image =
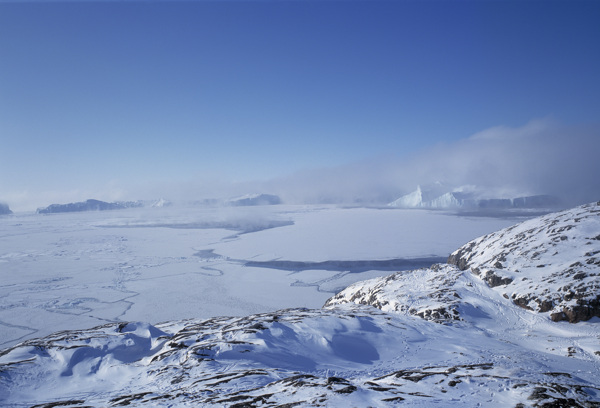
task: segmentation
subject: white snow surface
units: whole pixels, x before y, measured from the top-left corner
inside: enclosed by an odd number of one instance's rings
[[[513,306],[507,307],[497,299],[486,301],[475,305],[484,311],[499,310],[487,317],[472,315],[474,321],[451,325],[442,325],[402,314],[386,313],[368,306],[347,305],[319,310],[289,309],[278,312],[237,318],[228,317],[167,323],[152,326],[145,323],[112,324],[90,330],[62,332],[6,350],[0,358],[0,399],[5,407],[52,406],[162,406],[166,407],[207,406],[324,406],[444,406],[530,406],[548,401],[599,402],[600,360],[593,353],[597,348],[598,323],[581,323],[572,328],[566,323],[553,323]]]
[[[511,225],[515,220],[459,217],[426,211],[277,205],[279,206],[210,208],[186,207],[141,208],[115,211],[50,214],[18,214],[0,218],[0,348],[12,346],[23,340],[47,335],[58,330],[81,329],[112,322],[129,321],[157,322],[190,318],[206,318],[223,315],[240,316],[291,307],[319,308],[333,294],[354,282],[391,273],[395,264],[401,269],[427,266],[446,258],[454,249],[477,236]],[[377,265],[356,270],[353,264],[387,260],[401,260],[383,268]],[[296,261],[295,267],[278,269],[277,261]],[[259,266],[246,266],[251,260],[264,262]],[[413,258],[420,258],[419,263],[412,265]]]
[[[0,352],[0,406],[8,407],[141,406],[145,407],[250,406],[408,406],[423,407],[590,406],[600,406],[600,318],[574,324],[550,321],[548,314],[522,308],[472,272],[447,264],[392,274],[382,270],[343,271],[365,265],[385,266],[375,261],[404,258],[402,249],[375,248],[386,239],[406,244],[409,256],[442,255],[442,238],[501,228],[515,220],[466,218],[420,211],[291,207],[274,210],[256,209],[249,213],[213,213],[156,209],[152,212],[128,211],[110,216],[101,214],[13,217],[3,225],[0,260],[3,279],[0,324],[8,330],[19,329],[28,340],[19,344],[7,334],[9,348]],[[323,290],[334,281],[352,285],[318,309],[296,308],[303,298],[322,303],[333,294]],[[43,319],[69,330],[46,335]],[[597,224],[585,222],[586,238],[600,235]],[[192,316],[229,310],[239,317]],[[431,246],[410,236],[433,237]],[[169,322],[155,323],[168,314],[179,315]],[[289,249],[281,242],[287,240],[304,247]],[[102,320],[110,323],[92,329],[82,329]],[[296,270],[275,268],[292,264],[281,261],[295,261]],[[251,259],[259,259],[263,267],[246,266]],[[362,245],[352,243],[364,227]],[[329,242],[333,248],[330,252],[316,248]],[[446,250],[446,255],[471,237]],[[326,270],[304,269],[319,264]],[[539,226],[541,219],[526,221]],[[344,232],[330,232],[335,225]],[[277,311],[275,307],[296,307]],[[350,253],[360,247],[364,252]]]

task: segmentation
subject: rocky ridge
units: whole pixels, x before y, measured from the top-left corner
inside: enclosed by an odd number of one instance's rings
[[[436,264],[429,268],[425,268],[409,271],[398,272],[391,275],[353,284],[326,301],[325,307],[348,303],[352,303],[373,306],[386,312],[400,313],[418,317],[438,323],[442,323],[460,319],[459,307],[461,297],[459,293],[461,286],[465,287],[464,278],[464,273],[454,266],[448,265]]]
[[[572,209],[539,217],[482,237],[468,243],[450,255],[448,262],[457,266],[462,270],[470,270],[519,306],[542,313],[549,312],[553,321],[567,320],[572,323],[600,316],[600,201]]]
[[[28,341],[0,353],[0,400],[5,407],[78,407],[89,406],[174,407],[218,406],[239,407],[388,406],[399,403],[415,406],[482,405],[489,406],[548,407],[553,406],[600,407],[598,380],[599,361],[583,349],[561,343],[545,348],[536,342],[518,347],[504,339],[496,339],[478,330],[436,324],[403,314],[385,313],[375,308],[350,304],[319,310],[293,309],[238,318],[228,317],[165,323],[154,326],[143,323],[115,323],[88,330],[60,332],[42,339]]]
[[[472,278],[463,275],[462,271],[469,271],[505,298],[525,309],[548,314],[553,321],[565,320],[574,323],[600,316],[600,202],[535,218],[473,240],[451,254],[446,265],[437,265],[416,271],[400,272],[390,276],[357,283],[345,289],[327,301],[326,306],[350,302],[374,306],[386,311],[406,313],[439,322],[460,319],[460,308],[465,307],[464,296],[476,289],[476,283],[464,284]]]

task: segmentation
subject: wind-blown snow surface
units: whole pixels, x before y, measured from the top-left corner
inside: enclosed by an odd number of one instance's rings
[[[407,403],[411,406],[544,406],[543,402],[553,402],[559,406],[597,406],[600,400],[600,361],[593,353],[598,344],[597,323],[581,323],[573,327],[554,323],[494,298],[487,300],[484,291],[475,307],[482,307],[481,313],[471,313],[470,320],[447,326],[400,314],[386,313],[368,306],[349,305],[319,310],[293,309],[245,317],[182,321],[151,326],[144,323],[113,324],[86,331],[57,333],[43,339],[29,341],[3,352],[0,358],[0,399],[6,407],[46,406],[272,406],[388,406],[394,403]]]
[[[330,300],[322,310],[291,309],[245,316],[187,320],[151,325],[144,323],[114,323],[88,330],[59,332],[41,339],[30,340],[0,353],[0,401],[7,407],[109,406],[388,406],[393,404],[415,406],[600,406],[600,318],[574,324],[551,321],[547,315],[520,308],[476,275],[451,265],[440,265],[355,284]]]

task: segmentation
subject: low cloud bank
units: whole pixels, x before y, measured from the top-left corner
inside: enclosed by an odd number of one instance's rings
[[[494,127],[455,142],[441,144],[425,150],[410,158],[388,157],[336,168],[307,172],[271,182],[270,188],[289,201],[322,202],[344,202],[385,203],[413,190],[418,186],[440,182],[450,187],[471,186],[491,197],[506,198],[528,195],[545,194],[556,196],[569,206],[600,199],[600,159],[600,126],[576,127],[563,126],[551,120],[545,119],[532,121],[521,127]]]
[[[410,157],[403,157],[401,153],[336,167],[308,170],[288,176],[262,181],[236,183],[215,178],[202,180],[197,179],[152,181],[131,186],[124,186],[115,181],[95,189],[63,191],[31,192],[26,191],[9,193],[0,198],[18,211],[31,210],[54,203],[67,203],[93,198],[106,201],[166,198],[175,202],[191,202],[214,198],[221,199],[251,193],[264,193],[277,195],[286,203],[328,203],[381,205],[386,204],[416,189],[417,185],[441,183],[451,189],[465,186],[487,196],[481,198],[511,198],[530,195],[544,194],[556,196],[567,206],[600,200],[600,124],[585,126],[564,126],[550,119],[533,120],[521,127],[494,127],[458,141],[439,144]]]

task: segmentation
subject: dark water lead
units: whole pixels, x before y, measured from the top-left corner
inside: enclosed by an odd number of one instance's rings
[[[335,260],[316,262],[309,262],[278,260],[268,261],[251,261],[245,262],[245,266],[267,268],[297,272],[311,270],[344,271],[352,273],[359,273],[371,270],[388,271],[398,271],[415,269],[429,267],[433,264],[438,263],[446,263],[448,257],[431,256],[433,257],[413,258],[402,258],[382,260],[355,260],[343,261]]]

